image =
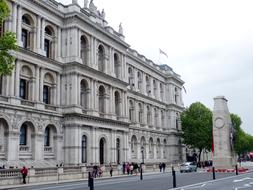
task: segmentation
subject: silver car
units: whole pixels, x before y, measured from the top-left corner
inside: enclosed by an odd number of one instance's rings
[[[197,171],[197,167],[196,163],[192,162],[186,162],[180,165],[180,170],[181,174],[183,172],[194,172],[192,171],[196,172]]]

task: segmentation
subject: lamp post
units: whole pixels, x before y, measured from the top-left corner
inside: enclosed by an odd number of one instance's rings
[[[140,180],[143,180],[143,171],[142,167],[144,166],[142,166],[144,163],[144,148],[145,147],[141,146],[142,160],[140,167]]]

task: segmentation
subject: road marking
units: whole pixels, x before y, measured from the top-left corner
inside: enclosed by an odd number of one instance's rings
[[[237,190],[242,189],[250,187],[252,187],[251,184],[244,184],[243,186],[237,187],[234,189]]]
[[[198,186],[195,185],[184,188],[180,189],[183,190],[190,189],[195,188],[193,189],[197,188],[201,188],[205,186],[206,184],[205,183],[201,185],[196,185]]]
[[[246,180],[251,179],[253,178],[247,177],[245,178],[239,179],[237,180],[233,180],[234,183],[245,181]]]

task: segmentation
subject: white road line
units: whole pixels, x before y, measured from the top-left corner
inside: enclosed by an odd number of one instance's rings
[[[180,190],[192,189],[192,188],[196,189],[197,188],[201,188],[205,186],[206,184],[205,183],[203,184],[199,186],[200,185],[196,186],[194,184],[194,186],[183,188]]]
[[[237,180],[233,180],[234,183],[245,181],[246,180],[251,179],[253,178],[247,177],[245,178],[239,179]]]
[[[230,177],[220,178],[222,179],[211,180],[199,183],[188,185],[176,188],[171,188],[167,190],[181,190],[182,188],[186,188],[191,186],[194,185],[200,185],[204,183],[209,184],[207,183],[212,183],[220,181],[222,181],[238,177],[239,176],[228,176]],[[250,173],[243,173],[245,174],[240,174],[240,176],[250,175],[248,174]]]

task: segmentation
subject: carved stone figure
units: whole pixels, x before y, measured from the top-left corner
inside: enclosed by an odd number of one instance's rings
[[[105,19],[105,13],[104,9],[102,9],[101,16],[104,21]]]
[[[88,6],[88,0],[84,0],[84,8],[87,8]]]
[[[118,33],[122,35],[123,35],[123,30],[122,23],[120,23]]]
[[[93,0],[91,0],[89,6],[90,11],[94,13],[96,13],[97,9],[98,8],[94,5]]]

